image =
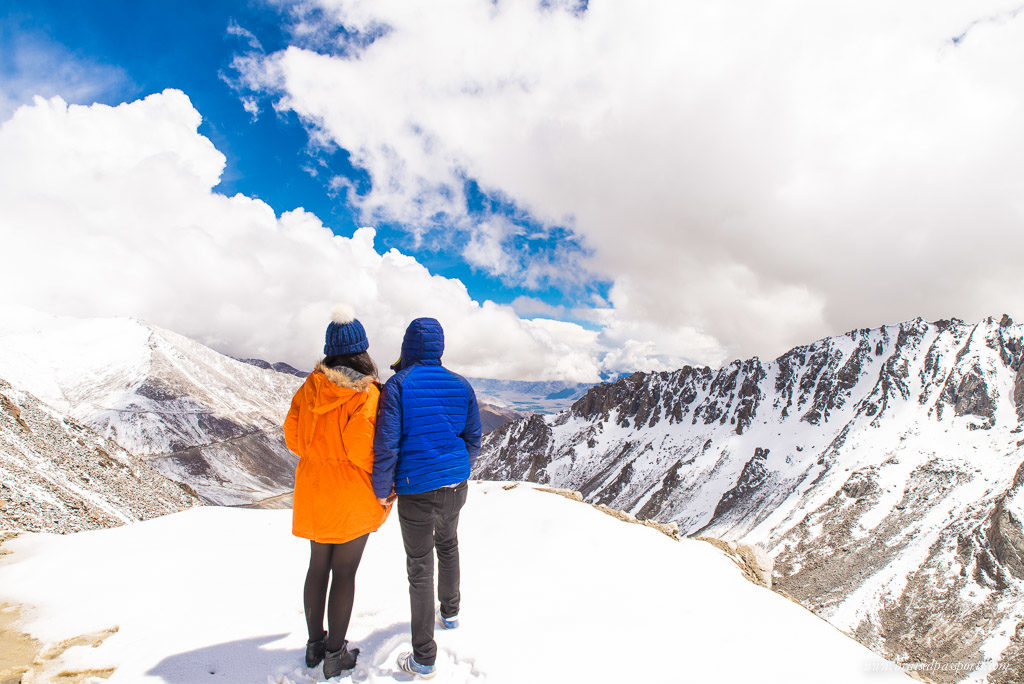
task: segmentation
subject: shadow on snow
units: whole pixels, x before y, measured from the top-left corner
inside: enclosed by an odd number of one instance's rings
[[[268,644],[280,641],[290,635],[282,633],[222,643],[168,656],[148,671],[146,675],[158,677],[169,684],[193,684],[204,681],[222,683],[251,684],[255,682],[279,682],[283,684],[304,684],[324,681],[321,665],[308,670],[304,664],[304,644],[302,648],[267,648]],[[372,672],[377,677],[391,677],[398,681],[411,681],[412,676],[398,670],[390,656],[400,647],[409,645],[410,622],[400,622],[378,629],[351,645],[361,650],[356,667],[350,675],[332,680],[349,678],[354,682],[366,681]]]

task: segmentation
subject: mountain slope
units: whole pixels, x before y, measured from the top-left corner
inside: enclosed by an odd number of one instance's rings
[[[1009,667],[1014,656],[1013,635],[1021,621],[1021,516],[1014,513],[1020,483],[1014,478],[1024,459],[1021,425],[1024,420],[1024,328],[1005,317],[972,325],[953,320],[929,324],[919,320],[884,328],[859,330],[794,349],[772,362],[736,361],[718,370],[688,367],[672,373],[640,374],[592,390],[562,414],[519,421],[489,435],[477,467],[478,476],[497,479],[523,478],[581,491],[588,499],[658,520],[677,522],[683,532],[761,543],[776,557],[775,585],[888,657],[977,663],[976,679],[1000,662]],[[937,681],[957,681],[964,672],[930,674]],[[1024,679],[1024,669],[1009,674]]]
[[[506,424],[515,420],[523,415],[516,411],[482,401],[478,401],[483,435],[501,427]]]
[[[0,529],[67,533],[119,525],[183,510],[199,503],[194,493],[164,478],[142,460],[78,422],[58,414],[28,393],[17,390],[0,379]]]
[[[732,561],[710,545],[691,540],[674,541],[652,529],[623,523],[577,502],[522,486],[508,490],[499,485],[473,483],[460,523],[463,601],[460,630],[438,633],[438,681],[503,683],[694,682],[875,683],[909,681],[901,672],[790,601],[745,580]],[[308,542],[290,536],[290,512],[206,507],[114,530],[61,537],[24,535],[4,545],[13,553],[0,562],[0,601],[25,603],[33,607],[23,628],[47,647],[87,633],[98,647],[72,649],[31,667],[37,682],[58,672],[109,671],[109,682],[272,682],[291,684],[322,681],[319,670],[308,670],[300,664],[306,637],[299,592],[308,556]],[[396,653],[409,648],[405,558],[395,514],[372,536],[360,568],[349,640],[363,650],[351,680],[378,682],[410,681],[394,664]],[[70,563],[77,568],[75,585],[60,581]]]
[[[21,308],[7,307],[0,318],[0,377],[114,441],[132,453],[149,457],[151,464],[169,477],[192,486],[206,502],[222,504],[247,503],[286,492],[292,487],[295,458],[284,444],[281,427],[288,404],[301,379],[291,374],[257,367],[229,358],[183,336],[131,319],[62,319]]]

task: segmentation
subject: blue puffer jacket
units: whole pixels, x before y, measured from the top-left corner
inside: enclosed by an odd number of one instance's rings
[[[380,400],[374,443],[373,489],[378,497],[385,498],[393,490],[400,495],[421,493],[467,480],[480,448],[481,424],[474,391],[466,379],[440,366],[445,339],[440,324],[434,318],[417,318],[409,326],[404,337],[398,371],[384,386]]]

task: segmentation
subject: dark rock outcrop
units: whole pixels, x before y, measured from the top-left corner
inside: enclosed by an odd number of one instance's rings
[[[489,449],[491,453],[483,453],[483,459],[478,462],[474,477],[493,480],[523,480],[547,484],[545,469],[550,462],[548,451],[551,432],[542,415],[534,414],[524,419],[510,423],[489,434],[485,440],[485,451]]]
[[[767,478],[767,472],[765,468],[765,462],[769,453],[769,449],[758,447],[755,451],[753,457],[745,464],[736,484],[733,488],[727,491],[721,498],[714,511],[713,518],[720,518],[733,509],[743,500],[764,483]]]
[[[946,385],[942,396],[948,403],[953,404],[956,416],[973,415],[988,419],[992,418],[996,403],[991,395],[982,370],[976,366],[962,376],[959,382],[954,386],[952,378]]]

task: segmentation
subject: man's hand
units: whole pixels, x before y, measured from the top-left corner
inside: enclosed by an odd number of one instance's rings
[[[393,492],[386,498],[377,498],[381,506],[386,507],[392,504],[398,496]]]

